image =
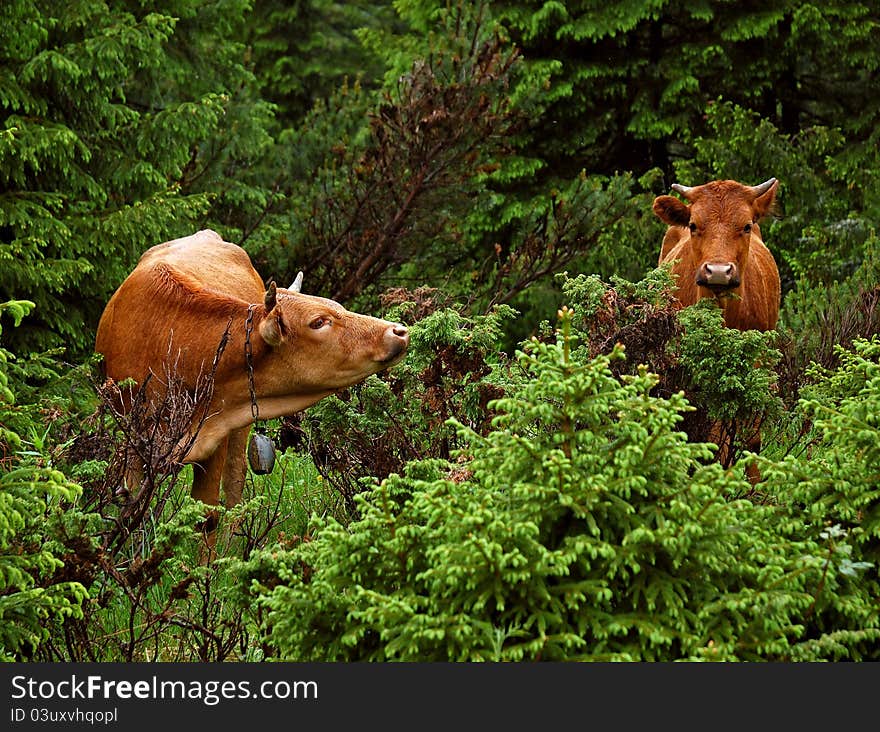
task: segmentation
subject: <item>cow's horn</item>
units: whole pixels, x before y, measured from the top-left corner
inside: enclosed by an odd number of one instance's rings
[[[751,187],[750,190],[756,198],[762,195],[768,191],[776,182],[776,178],[771,178],[766,181],[756,186]]]
[[[277,301],[277,291],[275,280],[271,280],[267,288],[264,299],[265,308],[267,313],[274,309]]]
[[[686,200],[691,200],[691,196],[694,188],[681,185],[676,183],[671,186],[672,189],[682,195]]]
[[[299,271],[295,279],[288,289],[294,292],[301,292],[301,290],[303,279],[303,272]]]

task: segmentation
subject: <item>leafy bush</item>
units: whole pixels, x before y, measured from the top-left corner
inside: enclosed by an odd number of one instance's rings
[[[357,509],[351,498],[362,489],[363,479],[383,478],[394,472],[400,472],[410,459],[447,458],[458,445],[458,435],[446,422],[452,417],[482,433],[488,431],[490,416],[487,404],[504,393],[506,356],[501,349],[504,325],[515,314],[508,306],[497,306],[489,315],[469,317],[448,306],[441,292],[424,290],[416,293],[401,291],[388,294],[386,302],[397,301],[388,318],[412,322],[410,346],[405,360],[383,376],[374,376],[338,395],[329,396],[306,411],[283,420],[282,439],[306,448],[326,481],[344,498],[350,512]]]
[[[169,661],[251,659],[260,651],[252,645],[255,615],[229,600],[240,593],[220,562],[200,564],[205,507],[189,498],[190,469],[180,464],[174,445],[189,426],[189,417],[198,406],[198,394],[171,393],[165,411],[151,412],[139,399],[125,415],[118,411],[118,391],[111,383],[93,384],[92,363],[71,370],[50,359],[16,364],[11,353],[0,347],[0,622],[0,658],[5,660],[70,661]],[[246,501],[224,516],[219,543],[222,555],[248,557],[251,551],[304,533],[308,514],[327,510],[324,487],[309,461],[287,455],[280,458],[274,474],[246,484]],[[146,468],[138,485],[122,481],[133,452]],[[20,321],[33,305],[19,301],[0,307]],[[39,377],[52,377],[36,392],[19,381]],[[168,441],[155,438],[157,419],[173,434]],[[14,402],[20,391],[37,401]]]
[[[0,461],[0,661],[29,659],[49,636],[49,620],[82,616],[81,605],[87,594],[80,583],[56,580],[55,574],[64,565],[60,558],[64,549],[49,528],[63,509],[62,502],[75,500],[81,489],[45,460],[41,453],[28,450],[18,425],[24,422],[33,426],[27,415],[16,408],[14,391],[8,377],[8,365],[14,354],[0,347]],[[0,304],[0,313],[11,313],[17,326],[34,305],[27,301],[15,301]]]
[[[618,343],[625,346],[625,358],[611,366],[616,374],[635,374],[641,365],[659,376],[654,395],[668,397],[682,391],[694,409],[683,415],[682,429],[696,442],[712,441],[721,446],[720,457],[726,467],[736,462],[744,447],[757,448],[759,435],[766,423],[772,427],[781,414],[782,403],[776,392],[777,375],[774,369],[780,357],[776,344],[777,334],[725,328],[720,308],[710,299],[680,310],[674,298],[674,289],[669,267],[661,266],[636,283],[614,276],[608,284],[596,276],[560,277],[564,294],[578,313],[573,322],[581,334],[589,356],[608,352]]]
[[[779,329],[784,336],[782,346],[781,379],[790,406],[794,406],[802,388],[810,383],[809,367],[812,363],[829,370],[839,365],[837,358],[858,339],[868,337],[880,331],[880,258],[877,236],[868,238],[864,260],[850,277],[828,284],[810,281],[805,277],[800,279],[785,299]]]
[[[742,482],[715,463],[703,464],[712,453],[707,445],[689,443],[677,427],[688,406],[681,394],[665,399],[649,396],[658,379],[642,368],[635,376],[614,377],[610,365],[624,354],[618,346],[609,354],[578,361],[570,311],[563,313],[556,343],[530,342],[518,358],[528,378],[493,405],[499,413],[486,437],[456,423],[464,444],[454,463],[439,460],[415,461],[356,498],[363,518],[346,528],[334,520],[314,518],[310,540],[271,560],[275,575],[265,573],[267,558],[253,560],[262,572],[252,589],[266,609],[266,640],[277,658],[293,660],[564,660],[779,659],[789,657],[802,633],[802,619],[815,602],[826,560],[812,540],[784,540],[774,527],[773,509],[729,497],[742,490]]]
[[[810,613],[808,631],[812,639],[803,650],[862,660],[880,660],[880,573],[880,419],[880,339],[876,336],[870,340],[856,340],[852,350],[838,349],[840,364],[834,371],[815,366],[810,375],[814,383],[805,390],[799,407],[811,429],[806,448],[777,462],[761,461],[769,490],[788,510],[784,521],[792,532],[813,536],[825,546],[826,557],[822,576],[823,592]]]

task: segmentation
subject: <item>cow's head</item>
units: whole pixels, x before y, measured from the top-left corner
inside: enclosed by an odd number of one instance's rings
[[[300,290],[302,279],[301,273],[289,289],[277,288],[272,282],[265,295],[265,315],[259,321],[257,330],[260,336],[284,365],[282,380],[286,382],[284,388],[289,388],[291,377],[296,383],[296,389],[302,393],[319,393],[345,388],[397,363],[403,358],[409,343],[409,333],[405,325],[351,312],[335,301],[320,297],[302,294]]]
[[[747,265],[753,228],[772,208],[779,182],[772,178],[757,186],[746,186],[731,180],[715,181],[701,186],[689,187],[675,184],[671,187],[688,201],[690,206],[672,196],[658,196],[653,203],[653,212],[668,225],[688,228],[688,233],[683,240],[696,265],[694,274],[697,285],[710,291],[715,296],[731,292],[740,286]]]

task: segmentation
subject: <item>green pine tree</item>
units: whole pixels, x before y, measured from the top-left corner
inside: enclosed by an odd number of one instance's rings
[[[732,498],[744,484],[711,460],[709,445],[688,443],[677,427],[688,405],[680,394],[664,399],[649,396],[658,379],[642,368],[635,376],[616,378],[610,370],[621,351],[585,360],[571,328],[572,312],[563,310],[555,343],[531,342],[519,356],[524,380],[496,403],[495,429],[484,437],[458,425],[467,444],[453,463],[430,461],[410,463],[404,475],[393,475],[358,497],[362,518],[346,528],[332,519],[314,519],[309,540],[288,553],[263,555],[238,570],[257,580],[252,589],[266,610],[266,638],[278,658],[290,660],[464,661],[487,660],[750,660],[787,659],[796,651],[827,566],[820,546],[809,538],[784,536],[774,508]],[[812,657],[823,657],[823,647],[816,647]]]
[[[26,440],[30,430],[40,429],[22,405],[17,405],[8,373],[8,365],[15,355],[0,347],[0,661],[28,660],[50,633],[50,621],[82,616],[81,605],[87,594],[80,583],[55,580],[54,575],[63,565],[60,557],[66,549],[48,527],[62,510],[62,501],[72,501],[80,494],[80,488],[59,471],[46,463],[41,455],[30,450]],[[17,327],[33,307],[33,303],[26,301],[0,303],[0,314],[11,314]]]
[[[266,148],[268,115],[264,105],[248,91],[254,81],[245,67],[245,46],[236,40],[248,3],[172,0],[137,8],[126,2],[103,3],[91,0],[62,4],[37,0],[18,0],[6,5],[0,41],[0,299],[28,298],[38,304],[33,322],[9,339],[19,352],[63,344],[75,353],[88,353],[96,320],[113,290],[149,246],[193,231],[211,222],[212,203],[219,209],[216,227],[227,220],[241,230],[261,213],[249,198],[262,203],[251,182],[236,179],[234,168]],[[247,208],[247,215],[230,216],[236,206]]]

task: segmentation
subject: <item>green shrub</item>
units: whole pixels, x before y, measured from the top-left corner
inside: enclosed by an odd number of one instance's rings
[[[785,298],[779,329],[784,336],[781,381],[792,407],[796,404],[802,387],[810,383],[809,365],[815,364],[828,369],[838,366],[841,349],[849,348],[855,339],[869,337],[880,330],[880,258],[877,235],[873,235],[867,239],[865,258],[851,276],[829,284],[810,281],[806,276],[799,279],[795,287]]]
[[[809,614],[808,638],[803,651],[820,649],[829,654],[861,660],[880,660],[880,575],[877,570],[880,562],[880,339],[876,336],[871,340],[856,340],[852,351],[838,350],[841,365],[832,371],[815,366],[810,373],[813,385],[805,389],[799,410],[812,428],[806,449],[777,462],[761,461],[768,491],[786,508],[786,515],[779,521],[792,533],[814,537],[823,545],[826,556],[822,577],[823,591]]]
[[[744,419],[769,410],[778,413],[780,405],[774,392],[776,374],[773,368],[781,357],[775,346],[776,333],[753,330],[741,331],[723,326],[722,310],[712,300],[704,299],[682,311],[680,317],[683,333],[677,346],[680,363],[690,376],[689,398],[706,407],[713,418],[724,420]]]
[[[394,295],[399,301],[387,317],[410,323],[411,344],[405,360],[381,377],[375,376],[341,394],[328,397],[306,411],[284,421],[288,428],[300,432],[296,441],[305,444],[321,473],[354,511],[353,496],[363,488],[363,479],[383,478],[393,472],[400,472],[409,460],[448,457],[459,444],[457,433],[447,422],[452,417],[483,433],[489,429],[490,413],[488,403],[504,393],[506,355],[501,350],[504,326],[515,313],[508,306],[496,306],[488,315],[465,317],[454,307],[446,307],[443,295],[437,291],[403,292]]]
[[[659,377],[653,395],[667,397],[682,391],[694,409],[685,414],[681,427],[695,443],[711,440],[724,445],[720,455],[725,465],[733,465],[744,447],[757,445],[756,437],[760,431],[775,426],[781,414],[782,404],[777,392],[777,375],[774,369],[780,358],[776,332],[741,331],[724,326],[721,309],[713,301],[706,299],[681,310],[674,299],[674,287],[669,267],[664,265],[648,273],[641,281],[631,282],[616,276],[607,284],[596,276],[561,277],[563,294],[578,313],[573,322],[581,336],[590,356],[608,352],[618,343],[625,346],[625,358],[611,366],[615,374],[635,374],[642,364]]]
[[[457,424],[464,446],[453,461],[416,461],[356,498],[363,518],[346,527],[333,520],[314,518],[310,539],[288,552],[254,558],[262,571],[251,588],[266,610],[266,642],[277,658],[302,661],[331,660],[565,660],[778,659],[788,657],[802,632],[801,618],[813,604],[824,562],[814,541],[786,540],[774,530],[773,509],[729,498],[743,489],[743,482],[713,463],[708,445],[689,443],[677,428],[688,405],[679,393],[664,399],[649,396],[658,379],[641,368],[636,375],[615,378],[610,367],[622,350],[579,361],[569,313],[564,311],[556,343],[530,342],[518,359],[528,378],[492,405],[499,413],[486,437]]]
[[[81,584],[57,579],[56,574],[62,567],[63,546],[53,536],[48,527],[63,509],[62,502],[74,500],[81,488],[47,462],[41,451],[30,450],[20,425],[37,430],[28,414],[15,406],[15,394],[9,380],[8,367],[13,354],[0,347],[0,486],[0,661],[22,660],[30,657],[49,636],[48,621],[57,618],[81,616],[81,604],[87,595]],[[17,326],[34,305],[27,301],[15,301],[0,304],[0,313],[11,313]]]

